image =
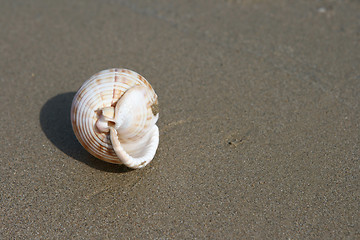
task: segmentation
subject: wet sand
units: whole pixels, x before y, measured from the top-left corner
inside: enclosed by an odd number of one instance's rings
[[[151,1],[116,0],[94,1],[1,1],[0,6],[0,109],[1,113],[0,172],[1,186],[0,239],[266,239],[359,239],[359,181],[360,67],[359,23],[360,3],[356,1],[251,1],[247,0]],[[70,125],[70,105],[75,92],[87,78],[98,71],[113,67],[129,68],[141,74],[151,83],[159,97],[160,109],[160,144],[154,160],[142,170],[132,170],[100,161],[88,154],[76,140]]]

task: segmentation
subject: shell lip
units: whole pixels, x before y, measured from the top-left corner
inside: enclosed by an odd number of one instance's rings
[[[113,145],[113,148],[116,154],[119,158],[122,163],[128,167],[134,169],[138,169],[144,167],[152,161],[155,155],[159,142],[159,129],[155,124],[147,136],[148,139],[145,140],[146,144],[142,149],[141,154],[137,156],[133,156],[128,153],[124,148],[117,137],[117,133],[115,128],[110,128],[110,138]]]

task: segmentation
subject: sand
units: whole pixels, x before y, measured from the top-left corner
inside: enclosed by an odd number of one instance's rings
[[[226,0],[166,1],[103,0],[51,1],[40,0],[28,1],[0,0],[0,110],[1,114],[0,171],[0,239],[298,239],[360,239],[359,227],[360,88],[359,1],[275,1]],[[88,154],[77,141],[71,129],[69,114],[72,98],[83,82],[95,72],[113,67],[129,68],[143,75],[153,86],[159,97],[160,109],[160,143],[155,159],[143,170],[132,170],[100,161]]]

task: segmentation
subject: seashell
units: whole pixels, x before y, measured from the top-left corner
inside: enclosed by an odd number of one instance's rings
[[[145,78],[133,71],[125,69],[119,69],[115,68],[101,71],[88,79],[80,88],[73,99],[71,111],[71,121],[74,132],[78,140],[85,149],[94,156],[107,162],[119,164],[124,164],[128,167],[137,169],[146,166],[153,158],[156,152],[159,141],[159,130],[156,125],[159,115],[157,96],[151,86]]]

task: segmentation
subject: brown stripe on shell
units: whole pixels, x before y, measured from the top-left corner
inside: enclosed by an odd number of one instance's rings
[[[106,134],[99,132],[98,131],[98,136],[100,140],[104,143],[108,143]],[[96,127],[95,125],[95,129],[98,130]]]
[[[107,138],[106,137],[104,138],[100,138],[98,139],[102,142],[101,143],[108,145],[111,145],[111,141]]]
[[[92,155],[97,158],[107,162],[119,164],[122,164],[121,161],[120,161],[114,151],[113,155],[112,153],[111,156],[105,155],[101,155],[91,152]]]
[[[131,71],[127,69],[121,69],[121,72],[124,73],[130,74],[134,71]]]
[[[117,82],[119,81],[119,75],[117,74],[115,74],[114,81]]]
[[[80,89],[82,90],[78,92],[77,95],[77,101],[80,102],[80,101],[83,97],[85,95],[86,91],[85,90],[87,89]]]
[[[150,84],[144,77],[139,74],[136,75],[138,75],[138,79],[144,84],[152,90],[153,90],[152,86]]]
[[[113,98],[112,96],[113,100],[111,101],[115,102],[115,101],[117,102],[119,100],[123,93],[122,92],[120,89],[115,89],[114,87],[113,94]]]
[[[155,103],[151,105],[151,109],[154,116],[156,116],[159,112],[159,106],[157,102],[157,100]]]
[[[93,145],[95,144],[89,145],[89,146],[82,141],[79,141],[84,148],[94,156],[102,160],[107,161],[114,161],[118,163],[120,163],[116,154],[112,148],[111,149],[100,145]],[[92,142],[95,143],[95,139],[91,138]],[[93,150],[97,150],[99,152],[97,152]],[[95,148],[97,149],[94,149]]]
[[[116,103],[119,99],[121,96],[122,92],[121,90],[116,88],[116,85],[114,85],[113,89],[113,93],[112,97],[111,106],[115,107]],[[119,69],[115,69],[116,74],[115,75],[114,80],[115,84],[117,81],[118,83],[120,79],[121,80],[120,76],[117,74],[118,70]]]
[[[100,97],[102,101],[105,101],[106,98],[103,92],[100,92]],[[105,107],[105,106],[104,105],[104,107]]]
[[[94,145],[90,145],[84,144],[86,143],[82,140],[79,140],[79,141],[84,148],[90,153],[94,156],[100,159],[104,160],[104,158],[103,154],[101,154],[97,153],[94,149],[96,147],[96,151],[97,149],[100,153],[104,152],[101,149],[96,146]],[[112,157],[110,154],[109,156],[105,156],[110,158]],[[90,139],[88,140],[92,140],[94,139]]]
[[[101,85],[103,83],[100,81],[104,80],[101,78],[97,78],[95,81],[97,85]]]
[[[138,77],[141,82],[145,83],[145,82],[144,79],[145,81],[144,77],[143,77],[139,74],[138,73]]]
[[[121,83],[126,84],[124,85],[129,85],[131,87],[132,84],[130,83],[133,82],[131,78],[130,80],[127,76],[121,76]]]

